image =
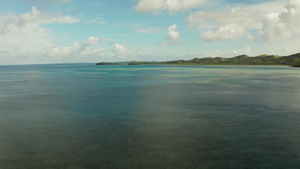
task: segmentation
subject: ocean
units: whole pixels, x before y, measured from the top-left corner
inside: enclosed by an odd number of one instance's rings
[[[54,64],[52,65],[34,65],[0,66],[0,169],[227,169],[300,169],[300,69],[281,66],[199,66],[129,65],[98,66],[91,64]]]

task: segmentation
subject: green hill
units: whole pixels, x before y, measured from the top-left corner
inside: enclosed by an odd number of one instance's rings
[[[210,57],[204,58],[195,58],[191,60],[180,60],[161,62],[144,62],[138,61],[128,62],[129,65],[135,65],[156,64],[161,64],[182,65],[286,65],[291,66],[300,67],[300,53],[296,53],[298,54],[293,54],[288,56],[268,55],[265,54],[253,57],[252,57],[245,55],[241,55],[230,58],[215,57],[215,58]],[[97,63],[97,65],[116,65],[121,64],[127,62],[100,62],[102,63]]]
[[[183,61],[185,60],[170,61],[166,62],[162,62],[162,63],[169,64],[187,64],[208,65],[295,65],[300,63],[300,53],[299,53],[287,56],[269,55],[260,55],[255,57],[251,57],[246,55],[241,55],[230,58],[223,58],[219,57],[211,58],[212,57],[204,58],[195,58],[191,60]]]

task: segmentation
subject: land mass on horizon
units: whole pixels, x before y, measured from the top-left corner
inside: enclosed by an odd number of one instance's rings
[[[140,61],[118,62],[102,62],[95,64],[98,65],[143,65],[156,64],[177,65],[284,65],[296,67],[300,67],[300,53],[290,55],[286,56],[272,55],[267,55],[265,54],[253,57],[251,57],[247,55],[241,55],[229,58],[216,57],[214,58],[210,57],[202,58],[195,58],[191,60],[184,60],[164,61],[160,62]]]

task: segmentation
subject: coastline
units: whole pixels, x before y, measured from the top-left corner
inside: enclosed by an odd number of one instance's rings
[[[95,64],[98,65],[258,65],[265,66],[263,65],[285,66],[300,67],[300,53],[296,53],[298,54],[293,54],[288,56],[268,55],[265,54],[257,56],[252,57],[245,55],[241,55],[229,58],[216,57],[214,58],[210,57],[204,58],[195,58],[191,60],[184,60],[164,61],[160,62],[150,61],[138,61],[116,62],[102,62]]]

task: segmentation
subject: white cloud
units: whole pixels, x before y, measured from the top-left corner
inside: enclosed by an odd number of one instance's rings
[[[80,20],[71,16],[64,16],[58,12],[40,11],[33,7],[32,6],[32,11],[28,13],[17,15],[11,13],[7,13],[0,15],[0,40],[1,48],[6,50],[0,50],[1,56],[1,64],[10,64],[9,62],[14,64],[35,63],[44,63],[51,62],[56,59],[60,56],[68,56],[66,55],[76,54],[76,52],[81,51],[81,52],[90,50],[89,46],[98,42],[99,41],[97,38],[91,37],[84,42],[82,46],[81,46],[76,43],[70,47],[61,48],[55,43],[59,35],[52,33],[49,28],[44,28],[43,25],[48,24],[66,24],[79,22]],[[51,57],[57,52],[59,56]],[[3,60],[4,56],[7,59]]]
[[[98,43],[99,42],[99,38],[91,36],[86,40],[85,39],[84,44],[88,46],[94,44]]]
[[[261,29],[263,25],[262,20],[265,14],[273,12],[279,12],[283,9],[281,8],[286,4],[286,0],[276,0],[269,2],[265,2],[253,5],[244,5],[240,4],[232,5],[227,5],[221,8],[209,11],[203,11],[191,12],[187,19],[189,27],[202,27],[206,25],[214,26],[227,25],[233,23],[239,24],[240,26],[244,26],[250,29]]]
[[[226,40],[233,40],[238,38],[243,35],[247,35],[248,39],[250,38],[251,39],[252,37],[250,33],[248,33],[248,32],[245,28],[240,26],[236,24],[230,24],[228,25],[219,27],[216,31],[209,30],[205,32],[200,34],[200,37],[205,40],[208,41]]]
[[[3,47],[8,50],[10,54],[15,55],[24,55],[27,53],[31,53],[42,50],[46,47],[51,46],[54,40],[54,34],[48,29],[42,27],[43,24],[58,23],[70,23],[79,22],[80,20],[71,16],[63,16],[57,12],[47,12],[37,10],[35,7],[32,7],[32,11],[30,13],[26,13],[21,15],[3,14],[0,17],[0,42]]]
[[[122,54],[128,51],[128,49],[123,46],[119,44],[116,44],[114,48],[116,53],[118,54]]]
[[[137,56],[136,51],[119,44],[114,45],[112,49],[108,50],[99,46],[100,38],[91,36],[81,42],[76,42],[69,46],[60,45],[59,40],[60,35],[51,32],[51,29],[43,27],[46,24],[59,24],[63,23],[67,24],[79,22],[80,20],[71,16],[64,16],[58,12],[40,11],[36,8],[32,6],[32,11],[28,13],[17,15],[10,13],[0,15],[0,42],[1,46],[0,53],[0,64],[21,64],[44,63],[80,62],[92,61],[97,62],[101,59],[121,59],[134,56]],[[111,43],[116,40],[102,38],[102,40],[108,41]]]
[[[135,6],[135,10],[140,13],[152,12],[160,10],[162,10],[164,5],[164,1],[162,0],[140,0],[138,4]]]
[[[160,33],[162,31],[161,28],[154,27],[150,27],[148,28],[140,29],[136,29],[135,32],[138,33],[142,34],[153,33]]]
[[[233,23],[246,27],[250,29],[257,29],[262,27],[262,23],[258,21],[260,21],[265,12],[262,11],[258,9],[247,8],[235,7],[227,7],[221,10],[220,10],[204,12],[205,11],[191,12],[191,13],[188,18],[188,23],[190,27],[203,27],[203,25],[211,25],[211,27],[215,27],[216,26],[233,24]]]
[[[262,23],[258,21],[260,21],[264,13],[264,11],[257,9],[252,8],[232,7],[226,7],[225,9],[213,11],[206,12],[200,11],[191,13],[188,18],[188,23],[190,27],[197,27],[202,30],[205,29],[207,30],[200,34],[201,38],[207,41],[230,40],[234,40],[240,38],[238,37],[244,36],[251,41],[253,39],[253,35],[250,34],[248,30],[253,29],[258,29],[262,28]]]
[[[51,46],[48,50],[48,53],[45,55],[48,55],[52,57],[70,57],[83,56],[90,57],[88,56],[100,55],[107,50],[102,48],[94,49],[90,48],[90,46],[91,46],[98,43],[99,42],[99,38],[91,36],[80,45],[78,43],[74,43],[72,46],[68,47],[64,47],[60,49],[60,48],[56,46],[56,47]]]
[[[243,55],[241,54],[251,55],[253,53],[250,46],[246,46],[245,48],[237,50],[233,50],[232,53],[235,55]]]
[[[163,46],[176,45],[181,43],[181,38],[179,32],[177,30],[177,25],[175,24],[171,26],[168,29],[168,34],[166,38],[166,42],[162,43]]]
[[[130,50],[132,49],[127,48],[124,46],[117,43],[118,44],[115,44],[113,51],[113,57],[122,58],[129,57],[129,58],[134,56],[136,55],[136,51],[134,50]]]
[[[104,48],[92,48],[92,44],[93,45],[97,43],[99,38],[93,37],[91,36],[81,44],[75,43],[71,46],[69,47],[65,47],[53,46],[49,47],[45,55],[54,58],[62,60],[70,60],[70,59],[74,61],[79,60],[89,60],[92,58],[98,63],[102,58],[116,60],[121,59],[126,59],[126,60],[137,56],[137,52],[118,43],[114,45],[112,50],[108,50]]]
[[[189,27],[195,27],[204,32],[200,34],[200,37],[209,41],[230,39],[232,40],[244,36],[251,41],[255,37],[249,33],[251,29],[252,30],[261,31],[260,35],[262,35],[265,40],[269,40],[273,37],[279,37],[284,38],[291,37],[296,34],[300,32],[297,28],[300,26],[298,17],[300,19],[299,10],[299,0],[291,0],[289,4],[282,11],[283,3],[285,1],[279,0],[252,5],[228,6],[222,9],[218,9],[214,11],[206,11],[208,12],[201,11],[195,12],[191,12],[187,20]]]
[[[73,46],[69,47],[65,47],[62,49],[60,49],[57,47],[54,48],[49,51],[48,55],[54,57],[65,57],[73,55],[80,51],[81,48],[79,44],[77,43],[76,42]]]
[[[177,30],[177,25],[176,24],[171,26],[168,28],[168,33],[167,40],[173,41],[177,41],[180,40],[180,36],[178,31]]]
[[[90,24],[92,23],[101,24],[106,24],[106,21],[101,17],[97,17],[95,18],[87,21],[85,22]]]
[[[17,21],[20,26],[29,23],[37,23],[42,24],[61,23],[76,23],[80,22],[80,19],[75,18],[71,16],[65,15],[67,16],[61,16],[61,14],[62,13],[58,12],[39,11],[36,7],[32,7],[32,9],[31,13],[26,13],[17,18]]]
[[[270,41],[274,40],[278,40],[295,37],[300,35],[300,29],[299,31],[300,23],[300,0],[291,0],[284,8],[281,13],[270,13],[264,16],[263,23],[263,28],[260,33],[265,40]]]
[[[0,34],[0,40],[1,48],[6,49],[12,57],[17,56],[23,56],[31,53],[35,53],[36,51],[40,51],[44,48],[51,45],[54,40],[54,34],[50,32],[46,29],[41,27],[37,24],[30,23],[25,25],[21,27],[15,24],[11,24],[5,25],[4,29],[1,29]]]
[[[81,20],[74,17],[66,15],[67,16],[62,16],[60,12],[56,12],[40,11],[36,9],[38,8],[32,7],[32,11],[30,13],[26,13],[19,16],[9,15],[1,15],[0,18],[0,33],[5,33],[3,32],[10,31],[8,32],[14,31],[10,28],[15,27],[13,28],[17,27],[21,28],[29,24],[34,25],[52,24],[55,23],[64,24],[77,23]]]
[[[205,0],[139,0],[138,4],[135,6],[135,10],[140,13],[145,13],[150,12],[157,13],[163,10],[168,10],[170,14],[173,14],[180,11],[183,11],[199,7],[205,3]]]

